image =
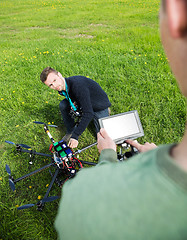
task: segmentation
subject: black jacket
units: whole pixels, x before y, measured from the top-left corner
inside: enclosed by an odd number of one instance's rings
[[[71,77],[65,78],[68,88],[68,92],[70,99],[78,104],[78,106],[82,108],[82,116],[81,120],[79,124],[76,128],[72,135],[72,138],[77,139],[81,135],[88,125],[92,119],[93,117],[94,112],[100,111],[105,109],[111,106],[111,104],[109,100],[107,95],[97,82],[93,80],[83,76],[73,76]]]

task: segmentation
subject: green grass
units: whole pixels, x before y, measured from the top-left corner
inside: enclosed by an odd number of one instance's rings
[[[165,55],[160,41],[158,21],[159,0],[136,1],[128,0],[89,0],[85,1],[68,0],[64,1],[26,0],[1,0],[0,5],[0,48],[1,52],[0,59],[0,117],[1,121],[0,136],[0,212],[1,219],[0,230],[0,239],[57,239],[53,224],[58,206],[58,201],[46,204],[43,212],[36,211],[35,207],[22,211],[17,211],[16,206],[28,203],[36,203],[38,195],[44,196],[46,190],[51,178],[48,170],[24,181],[17,183],[15,193],[11,192],[8,185],[8,178],[4,165],[9,164],[13,175],[17,177],[42,166],[50,161],[41,157],[36,157],[33,167],[28,165],[29,157],[26,153],[21,155],[13,153],[14,146],[6,144],[5,139],[18,143],[25,143],[37,151],[49,153],[48,149],[50,141],[41,126],[33,124],[33,120],[54,123],[60,127],[56,129],[51,129],[51,133],[57,142],[65,134],[58,108],[58,104],[62,98],[42,84],[39,79],[40,72],[47,66],[54,67],[66,77],[73,75],[81,75],[88,76],[98,82],[107,93],[112,104],[111,113],[115,114],[137,109],[146,135],[138,140],[141,142],[152,141],[158,144],[177,142],[181,139],[184,129],[186,111],[184,99],[181,95],[168,65],[168,61]],[[80,160],[97,161],[98,157],[98,150],[94,147],[80,154]],[[79,149],[96,141],[87,129],[80,138]],[[60,195],[61,190],[55,185],[50,195]]]

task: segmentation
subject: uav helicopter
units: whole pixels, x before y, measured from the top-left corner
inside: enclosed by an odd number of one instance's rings
[[[16,179],[11,175],[11,170],[8,164],[6,164],[6,170],[9,175],[9,184],[11,189],[15,192],[15,184],[20,181],[25,179],[46,169],[52,166],[56,169],[54,175],[50,172],[52,176],[52,180],[48,187],[47,191],[43,199],[39,200],[36,204],[28,204],[21,206],[16,209],[20,210],[32,207],[36,205],[37,206],[37,210],[42,211],[45,203],[53,201],[59,198],[58,196],[48,196],[51,189],[55,181],[59,187],[62,187],[65,181],[75,176],[77,171],[82,168],[84,164],[90,165],[94,166],[97,163],[93,162],[82,161],[75,157],[76,155],[89,148],[96,145],[98,143],[94,143],[84,148],[73,153],[72,149],[68,146],[66,142],[62,140],[58,142],[55,142],[50,132],[49,131],[48,126],[53,127],[58,127],[55,125],[48,125],[42,122],[34,121],[34,123],[43,125],[45,131],[49,137],[52,143],[49,149],[53,154],[47,154],[34,151],[26,144],[16,144],[10,141],[5,141],[6,143],[15,145],[18,152],[25,152],[30,154],[31,159],[36,155],[44,156],[51,158],[51,162],[48,164],[27,174]],[[60,175],[62,174],[67,178],[64,180],[60,180]],[[54,148],[54,151],[51,150]]]

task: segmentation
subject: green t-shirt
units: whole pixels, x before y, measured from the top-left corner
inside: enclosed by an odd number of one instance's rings
[[[74,179],[70,180],[64,185],[62,197],[55,222],[55,226],[60,239],[67,240],[77,239],[78,240],[119,240],[123,239],[128,240],[182,240],[187,239],[187,173],[178,167],[169,155],[170,145],[165,145],[148,152],[141,154],[131,158],[125,162],[112,162],[117,160],[116,153],[112,150],[102,150],[100,157],[100,162],[97,166],[81,170]]]

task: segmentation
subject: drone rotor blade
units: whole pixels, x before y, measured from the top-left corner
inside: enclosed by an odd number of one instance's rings
[[[39,124],[48,125],[44,123],[45,122],[34,121],[33,123]],[[50,123],[48,126],[57,128],[59,126],[54,125],[50,125]]]
[[[18,144],[22,147],[25,148],[30,149],[31,147],[25,144]]]
[[[20,210],[25,209],[35,206],[35,204],[27,204],[22,206],[21,206],[16,209]]]
[[[28,148],[28,149],[32,147],[27,146],[29,145],[23,144],[16,144],[24,148]],[[14,142],[9,141],[5,141],[6,143],[16,145]]]
[[[32,122],[38,124],[45,124],[45,123],[37,121]]]
[[[13,179],[9,179],[9,185],[13,192],[14,190],[15,192],[15,185],[13,181],[11,180]]]
[[[59,198],[59,196],[53,196],[49,197],[42,199],[42,203],[49,202],[53,201]]]
[[[11,175],[11,171],[9,166],[6,164],[6,170],[9,175]]]
[[[59,126],[53,125],[48,125],[48,126],[57,128]]]
[[[10,141],[5,141],[6,143],[15,145],[16,144]]]

